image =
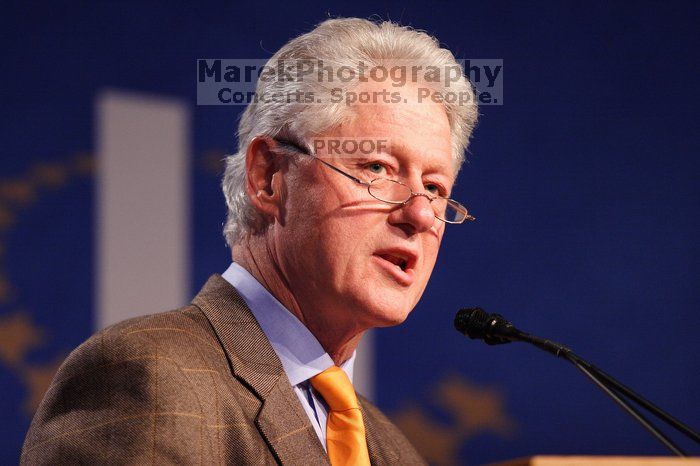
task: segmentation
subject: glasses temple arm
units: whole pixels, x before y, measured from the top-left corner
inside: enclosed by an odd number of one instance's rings
[[[363,186],[369,186],[369,183],[363,181],[355,177],[332,165],[318,157],[312,153],[307,149],[302,147],[296,143],[288,140],[275,138],[275,141],[296,151],[313,158],[317,160],[340,174],[345,176],[355,182]]]

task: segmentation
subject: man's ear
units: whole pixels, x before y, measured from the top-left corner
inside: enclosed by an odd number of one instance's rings
[[[283,207],[283,193],[284,185],[283,170],[286,165],[285,156],[274,150],[276,143],[272,138],[265,136],[258,136],[253,139],[249,145],[246,154],[246,190],[254,208],[264,216],[282,221]]]

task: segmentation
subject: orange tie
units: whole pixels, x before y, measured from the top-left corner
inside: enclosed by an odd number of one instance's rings
[[[311,378],[311,384],[323,397],[330,409],[328,414],[326,430],[327,451],[332,466],[340,466],[353,465],[370,466],[370,461],[366,441],[364,424],[356,395],[352,384],[344,371],[336,366],[332,366],[321,373]]]

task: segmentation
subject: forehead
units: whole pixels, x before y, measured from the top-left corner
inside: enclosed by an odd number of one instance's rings
[[[420,98],[421,89],[415,86],[406,86],[398,89],[389,87],[369,84],[356,88],[353,92],[370,97],[371,103],[354,104],[349,109],[349,118],[343,123],[330,132],[328,136],[374,141],[376,146],[380,146],[379,141],[384,141],[391,154],[404,162],[418,165],[424,170],[440,171],[446,175],[454,175],[454,164],[452,155],[451,130],[449,122],[444,106],[426,97]]]

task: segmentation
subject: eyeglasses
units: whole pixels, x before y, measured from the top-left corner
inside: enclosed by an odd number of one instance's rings
[[[360,185],[366,187],[370,195],[377,200],[390,204],[399,205],[405,205],[415,197],[421,196],[426,198],[432,206],[436,218],[446,223],[453,224],[460,224],[466,221],[472,221],[476,220],[463,205],[452,199],[439,196],[431,196],[425,193],[415,193],[408,185],[395,180],[383,178],[377,178],[368,182],[363,181],[316,156],[303,147],[292,141],[279,138],[273,138],[277,143],[296,152],[309,156],[320,162],[324,165]]]

